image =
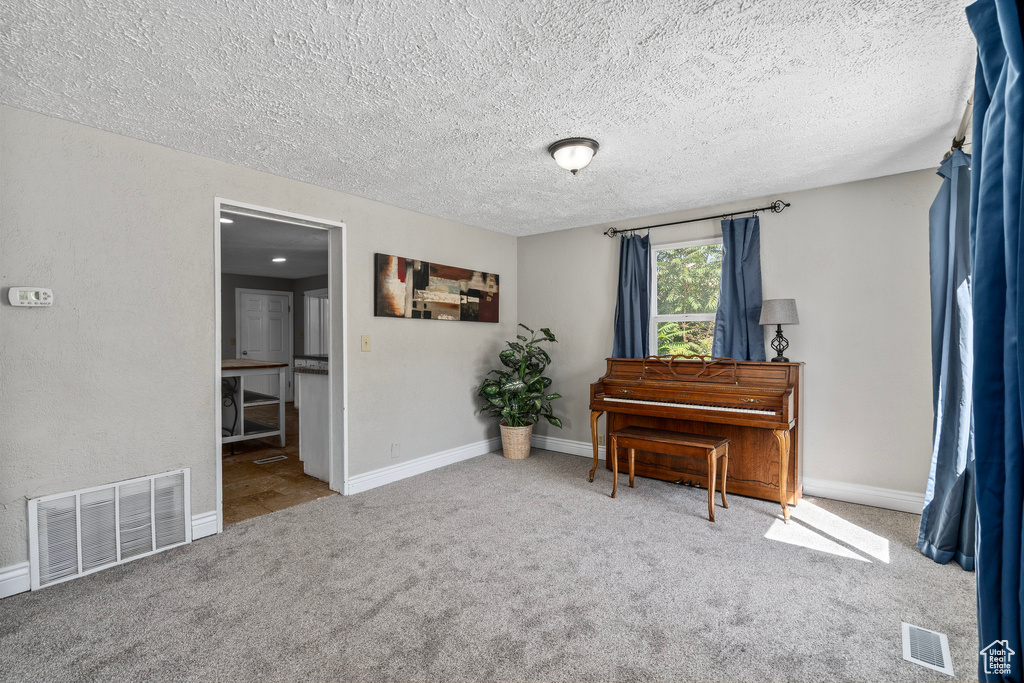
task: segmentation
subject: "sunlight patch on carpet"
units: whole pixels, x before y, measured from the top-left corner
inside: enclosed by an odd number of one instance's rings
[[[799,505],[791,509],[791,515],[804,525],[887,564],[890,560],[889,540],[864,529],[804,499]]]
[[[808,528],[794,522],[787,524],[782,519],[776,519],[765,535],[767,539],[803,547],[817,551],[870,563],[868,559]]]

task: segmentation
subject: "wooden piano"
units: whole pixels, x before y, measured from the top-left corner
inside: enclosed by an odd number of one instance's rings
[[[606,413],[606,433],[629,426],[638,426],[731,438],[728,489],[732,493],[781,502],[784,518],[789,521],[788,504],[796,505],[802,494],[799,455],[801,363],[745,362],[724,358],[668,356],[651,356],[644,359],[607,358],[607,373],[591,386],[590,406],[594,461],[589,477],[592,482],[598,463],[598,418]],[[636,474],[676,482],[706,478],[706,466],[697,461],[638,451],[635,458]],[[628,469],[625,449],[620,449],[619,469]],[[610,469],[613,455],[609,452],[606,466]]]

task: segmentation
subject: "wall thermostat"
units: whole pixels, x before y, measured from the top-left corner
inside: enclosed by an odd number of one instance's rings
[[[12,306],[51,306],[53,302],[53,297],[52,290],[46,288],[32,287],[9,287],[9,301]]]

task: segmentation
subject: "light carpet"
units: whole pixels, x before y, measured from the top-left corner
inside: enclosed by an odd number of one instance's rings
[[[380,680],[571,681],[852,681],[951,680],[945,675],[902,661],[900,621],[948,633],[957,679],[977,679],[974,576],[954,565],[938,566],[915,550],[919,516],[824,500],[805,499],[794,511],[794,522],[783,526],[777,504],[732,495],[728,511],[718,507],[714,525],[706,519],[706,491],[643,478],[630,490],[622,474],[617,499],[608,498],[612,475],[602,467],[593,485],[586,481],[590,460],[536,449],[528,460],[512,461],[493,453],[350,497],[335,496],[227,527],[224,534],[70,582],[0,601],[0,680],[67,680],[375,681]]]

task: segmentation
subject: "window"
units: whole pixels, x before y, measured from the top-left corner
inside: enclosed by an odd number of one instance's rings
[[[710,355],[720,286],[723,249],[722,238],[711,239],[664,245],[652,247],[652,291],[656,297],[651,306],[650,347],[660,354]]]

